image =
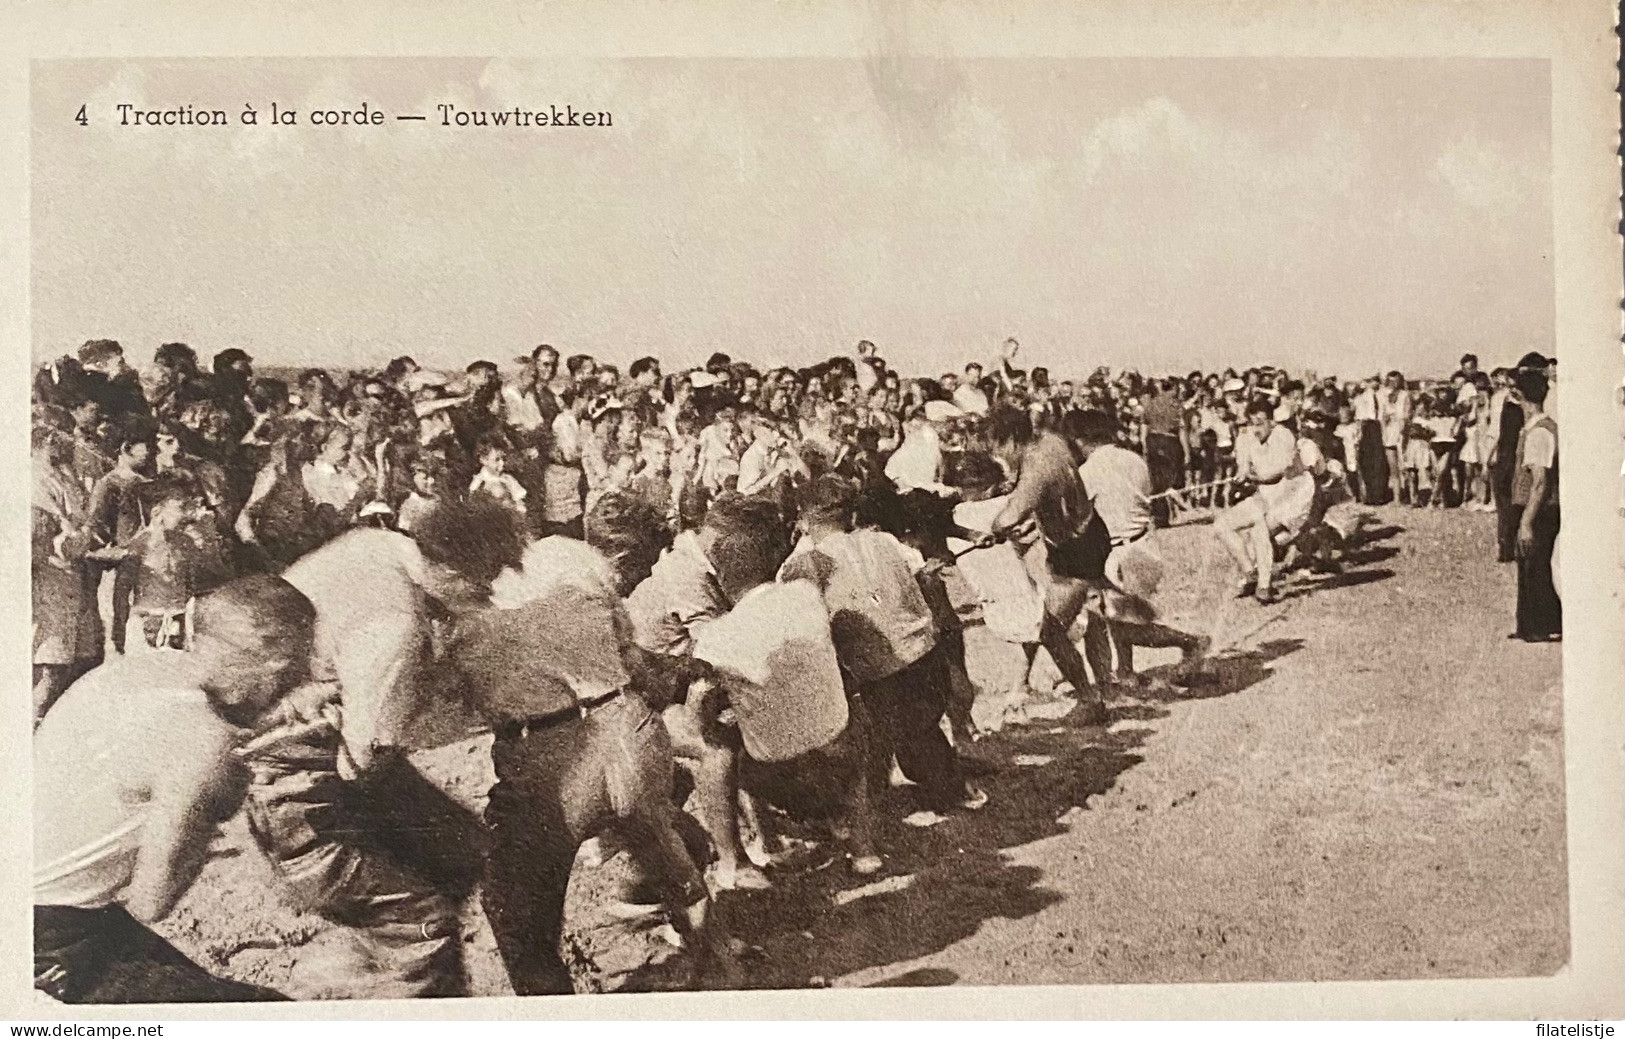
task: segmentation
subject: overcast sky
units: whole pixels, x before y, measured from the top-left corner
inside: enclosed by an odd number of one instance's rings
[[[58,355],[90,337],[116,337],[143,364],[161,341],[184,340],[204,354],[239,345],[267,364],[376,365],[403,351],[434,367],[510,358],[540,341],[622,363],[646,351],[683,365],[718,349],[764,363],[809,363],[870,337],[905,371],[936,371],[995,356],[1005,335],[1019,337],[1025,362],[1072,374],[1102,364],[1159,371],[1272,363],[1350,374],[1395,366],[1419,374],[1447,372],[1468,349],[1495,365],[1554,343],[1548,66],[1532,61],[1182,59],[906,61],[760,60],[549,62],[230,60],[225,62],[41,62],[34,76],[33,341],[36,358]],[[612,129],[448,129],[437,126],[437,102],[467,108],[572,106],[613,113]],[[262,112],[259,128],[119,128],[115,105],[220,107],[235,121],[247,100]],[[390,113],[426,113],[432,120],[348,131],[307,125],[312,107],[355,107],[363,100]],[[271,100],[299,111],[298,128],[263,126]],[[92,125],[72,121],[83,103]]]

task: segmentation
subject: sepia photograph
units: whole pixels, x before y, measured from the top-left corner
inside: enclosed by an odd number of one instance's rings
[[[1560,358],[1552,62],[1534,57],[927,57],[881,46],[871,57],[112,57],[33,60],[27,102],[32,753],[32,986],[63,1005],[324,1001],[832,989],[1551,978],[1572,965],[1563,580],[1566,538],[1559,474],[1573,362]]]

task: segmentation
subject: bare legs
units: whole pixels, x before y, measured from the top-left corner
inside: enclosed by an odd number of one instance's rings
[[[1085,581],[1052,574],[1045,596],[1045,615],[1040,634],[1043,647],[1050,653],[1065,680],[1072,684],[1075,693],[1085,708],[1085,724],[1099,724],[1105,722],[1106,712],[1100,689],[1090,680],[1084,658],[1070,639],[1069,630],[1085,605],[1090,586]]]
[[[715,875],[719,887],[767,887],[767,878],[750,860],[743,846],[739,821],[739,751],[737,747],[720,745],[704,738],[700,722],[688,705],[675,705],[664,712],[665,725],[671,735],[677,757],[693,774],[699,821],[712,841],[718,858]]]

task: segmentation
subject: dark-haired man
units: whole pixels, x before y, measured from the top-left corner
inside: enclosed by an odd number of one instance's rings
[[[500,428],[500,403],[501,383],[499,370],[495,363],[485,360],[477,360],[466,367],[467,398],[451,410],[451,419],[458,444],[468,456],[477,458],[482,443],[503,432]]]
[[[616,833],[655,882],[674,921],[696,954],[697,984],[727,983],[727,939],[715,925],[704,881],[678,833],[671,743],[659,713],[669,700],[664,677],[631,642],[632,628],[620,596],[647,576],[663,540],[664,518],[636,500],[608,493],[595,504],[586,527],[594,547],[569,538],[545,538],[527,548],[521,571],[505,577],[494,609],[482,612],[460,631],[453,653],[493,726],[492,764],[497,779],[485,814],[495,837],[484,877],[483,904],[516,995],[570,993],[574,986],[559,953],[566,892],[579,845],[606,829]]]
[[[306,598],[280,579],[260,576],[241,579],[198,601],[189,653],[145,654],[111,661],[76,682],[45,717],[34,738],[34,933],[35,986],[67,1004],[276,1000],[277,993],[213,976],[145,926],[167,916],[200,872],[218,825],[242,804],[246,776],[235,757],[245,730],[303,679],[311,647],[314,612]]]
[[[981,387],[983,376],[983,365],[973,362],[965,365],[963,377],[952,393],[952,401],[964,411],[974,415],[987,415],[990,404],[987,394]]]
[[[1495,440],[1490,451],[1487,466],[1497,518],[1497,562],[1512,563],[1517,559],[1516,538],[1521,511],[1512,501],[1512,488],[1517,467],[1517,450],[1526,412],[1515,393],[1515,371],[1499,367],[1491,374],[1495,390],[1491,396],[1491,419],[1495,433]]]
[[[196,353],[189,345],[179,342],[162,343],[154,353],[152,377],[148,392],[155,414],[166,420],[178,419],[180,411],[187,399],[207,396],[207,388],[200,372]]]
[[[627,374],[631,384],[636,390],[650,391],[658,387],[661,380],[661,365],[659,360],[651,356],[637,358],[630,366]]]
[[[1152,516],[1157,526],[1166,527],[1170,520],[1169,504],[1163,493],[1183,486],[1186,463],[1190,456],[1190,447],[1182,410],[1176,395],[1159,380],[1153,379],[1148,382],[1148,396],[1144,404],[1144,452],[1151,483],[1151,504]]]
[[[129,437],[141,435],[149,431],[151,411],[137,373],[127,363],[121,346],[116,340],[89,340],[79,348],[77,356],[85,377],[85,392],[101,405],[103,416],[112,423],[117,435]]]
[[[1515,638],[1531,643],[1561,639],[1562,629],[1562,606],[1553,577],[1553,556],[1561,524],[1558,488],[1558,436],[1556,422],[1543,410],[1549,391],[1544,372],[1521,369],[1515,377],[1514,395],[1527,415],[1516,446],[1511,501],[1518,514],[1517,539],[1518,585]]]
[[[1146,601],[1154,594],[1164,567],[1153,546],[1152,514],[1148,504],[1153,481],[1145,459],[1116,444],[1117,424],[1111,417],[1097,411],[1070,412],[1063,427],[1083,461],[1078,471],[1094,508],[1106,527],[1113,548],[1105,563],[1105,579],[1118,590]],[[1111,672],[1112,648],[1116,648],[1117,680],[1140,683],[1133,665],[1133,646],[1181,648],[1188,667],[1203,650],[1207,641],[1155,623],[1130,621],[1091,611],[1084,645],[1091,666],[1099,676]]]
[[[852,869],[861,876],[883,867],[874,847],[871,800],[884,794],[893,758],[908,779],[918,785],[925,804],[934,810],[975,809],[986,803],[986,795],[967,786],[955,752],[940,727],[949,692],[945,656],[939,652],[935,618],[918,575],[926,566],[923,556],[880,529],[855,529],[859,504],[857,487],[838,476],[825,476],[811,487],[800,522],[805,534],[779,574],[781,581],[806,580],[818,586],[829,614],[831,636],[853,714],[845,741],[863,762],[850,790],[847,808],[852,834]]]
[[[741,841],[738,816],[740,743],[737,730],[717,723],[722,701],[720,690],[708,678],[709,669],[692,658],[696,637],[705,624],[726,614],[745,592],[772,579],[788,552],[777,508],[769,501],[726,492],[711,504],[699,531],[685,531],[626,600],[639,648],[664,659],[673,672],[688,669],[685,701],[666,710],[665,717],[678,756],[693,768],[700,822],[713,841],[718,857],[714,881],[721,888],[767,888],[767,876],[749,860]]]
[[[1027,411],[1002,406],[990,413],[988,433],[995,456],[1015,475],[1015,485],[1003,510],[993,521],[992,532],[1027,546],[1027,559],[1039,540],[1046,546],[1044,570],[1032,574],[1045,588],[1045,616],[1041,642],[1084,705],[1087,724],[1103,724],[1107,713],[1098,688],[1090,681],[1083,659],[1067,633],[1086,603],[1091,586],[1104,580],[1104,565],[1110,551],[1109,535],[1088,500],[1071,447],[1055,432],[1035,433]]]

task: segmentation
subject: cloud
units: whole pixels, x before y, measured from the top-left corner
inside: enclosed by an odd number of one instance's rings
[[[1252,197],[1281,194],[1302,198],[1345,193],[1361,174],[1365,161],[1364,144],[1331,122],[1322,121],[1290,148],[1269,148],[1259,134],[1194,116],[1166,96],[1156,96],[1104,119],[1083,138],[1079,154],[1082,176],[1087,183],[1115,176],[1139,176],[1151,172],[1174,173]]]
[[[1093,179],[1111,164],[1138,165],[1159,154],[1191,154],[1196,150],[1202,133],[1182,108],[1166,97],[1155,97],[1102,121],[1086,137],[1082,146],[1082,170],[1086,179]]]

